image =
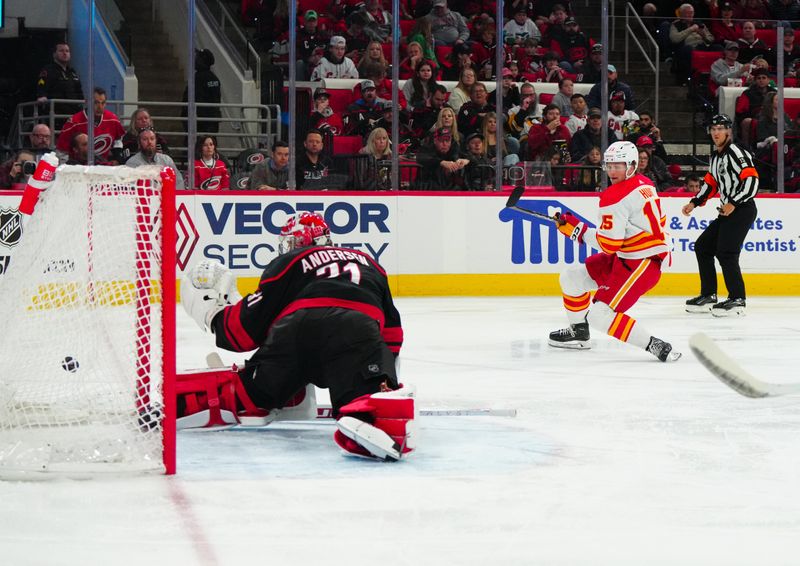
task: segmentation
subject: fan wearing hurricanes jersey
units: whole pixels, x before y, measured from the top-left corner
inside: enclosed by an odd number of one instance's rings
[[[567,211],[557,218],[559,232],[574,240],[602,251],[589,257],[584,264],[568,268],[560,277],[564,305],[570,326],[550,333],[549,344],[554,347],[578,349],[590,348],[590,327],[649,352],[663,362],[671,362],[680,358],[681,354],[673,350],[671,344],[655,337],[637,321],[625,313],[648,291],[658,283],[661,275],[661,264],[669,255],[664,229],[666,219],[661,210],[661,203],[651,180],[636,173],[639,152],[633,142],[621,141],[610,145],[604,155],[604,167],[612,184],[600,195],[598,228],[591,228]],[[591,291],[596,291],[592,300]]]
[[[239,372],[241,407],[255,406],[268,411],[284,407],[309,384],[329,389],[334,415],[338,420],[335,440],[345,451],[362,456],[396,460],[413,449],[413,388],[398,384],[395,364],[403,339],[400,315],[394,306],[385,271],[373,258],[359,251],[332,246],[328,225],[320,214],[304,212],[291,216],[282,229],[278,248],[280,255],[266,266],[256,291],[237,301],[231,273],[220,264],[205,260],[193,268],[181,284],[181,299],[185,309],[200,326],[214,333],[218,347],[237,352],[256,351]]]
[[[97,86],[93,92],[94,99],[93,114],[95,123],[94,128],[94,150],[98,163],[103,162],[119,161],[122,148],[122,139],[126,132],[119,119],[114,113],[105,109],[107,97],[105,90]],[[56,142],[56,150],[62,154],[69,154],[73,139],[78,133],[88,134],[88,115],[85,109],[70,117],[63,127]]]
[[[709,168],[698,194],[683,207],[682,212],[687,216],[698,206],[702,206],[712,197],[718,194],[720,198],[719,216],[710,223],[696,241],[694,248],[698,264],[701,283],[700,295],[686,301],[686,312],[707,313],[720,317],[744,314],[746,303],[745,286],[739,263],[741,248],[748,233],[757,216],[757,209],[754,198],[759,189],[759,177],[755,167],[752,154],[732,141],[732,120],[722,113],[713,117],[708,129],[715,147],[710,159]],[[717,276],[715,266],[715,256],[719,262],[729,296],[725,301],[717,302]]]

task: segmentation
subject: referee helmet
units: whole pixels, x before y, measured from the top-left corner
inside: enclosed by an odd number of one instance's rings
[[[707,131],[710,135],[712,126],[722,126],[728,129],[732,129],[733,125],[733,121],[725,114],[718,114],[713,116],[708,126]]]

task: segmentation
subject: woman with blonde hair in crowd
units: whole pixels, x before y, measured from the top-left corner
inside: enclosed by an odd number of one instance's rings
[[[358,153],[368,157],[356,159],[354,177],[356,184],[355,188],[363,190],[387,190],[391,188],[390,166],[385,163],[379,163],[389,161],[392,155],[391,144],[387,130],[379,126],[369,133],[364,147]]]
[[[169,154],[169,148],[164,138],[156,130],[150,114],[147,108],[139,107],[131,115],[128,129],[122,139],[123,151],[122,164],[131,156],[139,151],[138,134],[145,128],[152,128],[156,133],[156,152]]]
[[[495,112],[487,112],[483,119],[482,128],[482,132],[484,140],[484,151],[489,160],[495,163],[497,162],[498,148],[499,145],[499,152],[502,157],[502,162],[504,167],[513,165],[519,162],[519,156],[514,153],[509,153],[506,142],[503,138],[497,140],[497,117]]]
[[[447,104],[457,113],[462,105],[470,100],[470,94],[472,87],[477,82],[477,74],[473,68],[467,67],[462,70],[458,82],[451,93]]]
[[[414,70],[417,64],[424,59],[422,47],[418,42],[411,42],[406,47],[406,57],[401,60],[399,68],[399,80],[410,80],[414,75]]]
[[[377,41],[371,41],[366,48],[363,56],[359,62],[357,68],[360,77],[365,78],[364,70],[365,66],[373,65],[382,68],[384,74],[386,74],[389,64],[385,57],[381,43]]]
[[[432,136],[435,131],[442,127],[450,128],[452,141],[460,147],[462,143],[462,137],[458,130],[456,113],[451,107],[444,107],[439,112],[437,119],[428,136],[428,140],[432,142]]]
[[[410,31],[406,39],[409,45],[414,42],[418,43],[422,50],[422,56],[432,62],[437,71],[440,65],[437,59],[434,47],[434,42],[431,21],[427,17],[417,18],[415,25]]]

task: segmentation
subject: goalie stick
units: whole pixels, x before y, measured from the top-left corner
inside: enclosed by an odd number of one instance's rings
[[[525,188],[523,185],[515,188],[511,193],[507,201],[505,206],[512,209],[534,217],[558,223],[558,216],[552,216],[519,206],[517,204],[524,192]]]
[[[689,338],[690,349],[705,368],[722,382],[742,395],[752,398],[774,397],[783,395],[800,393],[800,383],[778,384],[765,382],[752,375],[718,347],[716,343],[704,333],[696,333]]]
[[[516,409],[502,409],[480,408],[467,409],[459,408],[453,408],[451,409],[423,409],[418,412],[422,416],[477,416],[516,417]],[[226,366],[217,352],[211,352],[206,357],[206,362],[210,368],[222,368]],[[332,407],[329,405],[319,405],[317,408],[317,419],[330,419],[333,415]]]

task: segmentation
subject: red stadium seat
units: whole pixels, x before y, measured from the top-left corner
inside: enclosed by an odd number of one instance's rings
[[[777,36],[775,29],[756,29],[756,37],[760,39],[771,49],[776,46]]]
[[[539,96],[539,103],[543,105],[546,105],[551,103],[555,95],[554,93],[541,93]]]
[[[361,136],[335,136],[333,139],[333,155],[348,154],[356,154],[363,146],[363,142]]]
[[[326,89],[330,96],[330,106],[333,111],[339,113],[343,113],[350,104],[355,100],[354,93],[349,89]]]
[[[407,37],[410,32],[413,28],[416,22],[415,20],[400,20],[400,26],[401,34],[403,38]]]
[[[704,51],[692,50],[691,65],[692,74],[699,73],[709,73],[712,65],[715,61],[723,56],[723,52],[719,51]]]
[[[297,11],[298,15],[304,15],[307,10],[315,10],[319,16],[327,15],[330,4],[330,0],[299,0]]]
[[[452,47],[443,45],[435,46],[435,51],[437,59],[441,65],[442,64],[449,60],[450,54],[453,49]]]
[[[784,98],[784,110],[787,115],[793,120],[797,117],[800,112],[800,99],[796,98]]]

